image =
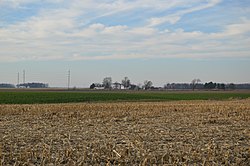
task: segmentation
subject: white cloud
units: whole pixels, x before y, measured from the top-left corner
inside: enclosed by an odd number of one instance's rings
[[[250,20],[243,19],[243,22],[241,23],[229,25],[226,29],[225,34],[230,35],[236,35],[243,34],[249,32],[250,32]]]
[[[61,3],[65,0],[0,0],[0,8],[1,6],[4,7],[18,8],[22,8],[22,6],[30,3],[55,3],[55,4],[57,3]]]
[[[178,22],[181,18],[180,16],[174,15],[173,16],[159,17],[152,18],[148,21],[150,22],[149,25],[151,27],[152,27],[168,22],[171,24],[174,24]]]
[[[246,34],[250,32],[250,20],[243,18],[240,23],[230,24],[226,26],[222,32],[216,33],[211,33],[209,37],[216,39],[227,39],[234,38],[249,39],[249,36],[247,35]]]
[[[200,4],[197,6],[190,6],[189,8],[181,10],[177,12],[176,13],[161,17],[155,17],[151,18],[148,20],[149,24],[148,26],[153,27],[153,26],[157,26],[161,24],[166,23],[174,24],[178,22],[181,18],[183,15],[194,12],[206,9],[214,6],[221,2],[221,0],[210,0],[205,4]]]
[[[138,54],[117,54],[102,56],[81,56],[77,54],[75,54],[69,59],[72,60],[115,60],[113,59],[117,60],[132,59],[147,58],[147,56]]]
[[[41,60],[97,60],[110,59],[159,58],[179,57],[194,58],[206,58],[218,56],[223,57],[249,57],[249,34],[250,21],[246,18],[236,23],[225,26],[221,32],[213,33],[206,33],[198,31],[188,32],[182,29],[168,30],[157,29],[157,25],[168,22],[173,24],[180,20],[183,15],[192,12],[205,9],[213,6],[219,3],[219,0],[211,0],[206,3],[200,4],[201,0],[183,1],[175,1],[173,0],[168,2],[157,0],[157,2],[149,0],[126,1],[124,0],[106,2],[108,1],[87,1],[73,0],[68,7],[56,9],[42,9],[38,14],[19,22],[0,28],[0,61]],[[96,19],[106,16],[114,15],[124,11],[135,10],[143,8],[162,11],[174,8],[178,6],[185,8],[174,14],[163,17],[157,17],[151,18],[145,17],[144,20],[150,20],[150,26],[147,24],[138,24],[134,26],[124,24],[110,25],[96,21]],[[28,3],[28,1],[23,1],[15,1],[17,4]]]

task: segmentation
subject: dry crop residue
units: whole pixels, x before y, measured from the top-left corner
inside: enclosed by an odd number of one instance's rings
[[[15,165],[116,165],[165,165],[238,165],[250,165],[250,99],[246,100],[222,101],[190,101],[168,102],[143,102],[121,103],[98,103],[64,104],[26,105],[0,105],[0,157],[2,166]]]

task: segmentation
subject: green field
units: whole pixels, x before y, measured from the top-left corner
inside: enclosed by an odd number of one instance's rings
[[[185,100],[220,100],[237,99],[241,99],[250,98],[250,92],[237,92],[239,91],[233,92],[71,92],[65,92],[67,91],[62,92],[30,91],[15,91],[10,92],[6,92],[0,92],[0,104],[24,104],[47,103],[66,103],[89,102],[108,102],[113,101],[111,102],[122,101],[162,101]]]

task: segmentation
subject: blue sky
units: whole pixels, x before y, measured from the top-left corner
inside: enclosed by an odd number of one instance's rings
[[[120,81],[123,77],[128,76],[134,84],[141,83],[145,80],[152,80],[155,86],[161,86],[168,82],[190,82],[194,78],[199,78],[204,82],[210,81],[223,82],[250,82],[250,0],[244,0],[165,0],[88,0],[0,0],[0,82],[17,83],[17,73],[26,70],[26,80],[30,82],[46,82],[53,86],[58,86],[62,87],[67,85],[67,70],[70,69],[72,74],[71,86],[86,87],[93,82],[101,82],[104,77],[111,76],[114,81]]]

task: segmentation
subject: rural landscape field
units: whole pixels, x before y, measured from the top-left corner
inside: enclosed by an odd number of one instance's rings
[[[41,90],[33,89],[29,90],[23,89],[25,90],[12,89],[14,90],[4,90],[0,91],[0,104],[35,104],[58,103],[67,103],[90,102],[104,102],[135,101],[167,101],[190,100],[217,100],[240,99],[245,99],[250,97],[250,90],[236,91],[194,91],[196,92],[190,91],[155,91],[110,91],[103,90],[105,91],[70,91],[64,90],[60,91],[48,89]]]
[[[221,96],[214,92],[206,93],[183,93],[181,98],[177,102],[178,96],[182,93],[140,93],[146,96],[151,96],[150,100],[138,97],[129,102],[129,100],[107,101],[94,100],[80,101],[73,103],[62,103],[46,104],[46,101],[42,102],[36,100],[34,94],[42,100],[43,93],[48,94],[44,92],[39,95],[32,92],[33,97],[33,101],[26,102],[19,96],[20,101],[16,103],[9,96],[9,104],[1,97],[0,113],[0,127],[1,131],[0,142],[0,146],[1,166],[24,165],[136,165],[250,165],[250,104],[249,93],[221,93]],[[13,97],[25,94],[28,99],[29,93],[25,92],[18,94],[18,92],[2,92],[2,94],[9,95]],[[121,93],[103,93],[107,96],[114,96]],[[165,96],[165,100],[157,98],[157,94]],[[55,97],[57,93],[49,92],[55,99],[62,97]],[[172,96],[170,102],[167,97],[168,95]],[[134,95],[139,93],[128,93],[128,95]],[[79,93],[78,95],[86,95],[86,93]],[[188,96],[197,96],[193,98],[188,98]],[[204,100],[199,100],[199,96]]]
[[[0,166],[225,166],[250,166],[250,0],[80,0],[0,0]]]

